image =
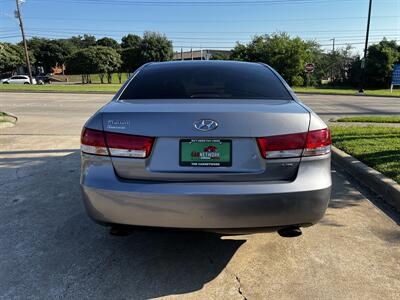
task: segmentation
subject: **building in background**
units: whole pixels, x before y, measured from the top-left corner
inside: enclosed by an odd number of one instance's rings
[[[213,56],[222,56],[229,57],[231,53],[231,51],[227,50],[218,50],[204,49],[202,50],[196,50],[180,52],[175,52],[173,58],[173,60],[208,60],[213,58]]]

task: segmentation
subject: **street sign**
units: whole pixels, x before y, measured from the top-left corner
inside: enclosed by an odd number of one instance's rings
[[[307,73],[311,73],[314,72],[315,67],[313,63],[307,63],[305,66],[305,70]]]
[[[400,64],[395,64],[394,67],[392,76],[391,89],[391,93],[394,85],[400,85]]]

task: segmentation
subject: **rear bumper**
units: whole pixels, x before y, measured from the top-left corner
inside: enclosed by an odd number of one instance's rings
[[[178,183],[126,181],[122,180],[116,176],[109,158],[86,155],[82,155],[82,165],[81,188],[86,209],[90,217],[100,223],[112,223],[143,226],[197,229],[229,229],[274,227],[303,224],[314,224],[323,217],[329,201],[331,188],[330,156],[325,156],[315,160],[303,161],[300,166],[297,178],[291,182],[250,182],[214,182]]]

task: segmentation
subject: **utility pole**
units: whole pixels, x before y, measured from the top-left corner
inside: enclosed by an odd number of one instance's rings
[[[365,42],[364,55],[363,59],[361,63],[361,82],[360,86],[359,93],[363,93],[364,92],[365,78],[365,72],[367,61],[368,41],[369,37],[370,23],[371,14],[372,0],[369,0],[368,18],[367,22],[367,26],[366,37]]]
[[[16,0],[16,13],[15,11],[16,16],[19,20],[20,27],[23,41],[25,57],[26,64],[27,66],[30,83],[33,84],[32,73],[31,67],[29,59],[29,55],[26,41],[23,23],[22,17],[20,9],[20,2],[23,2],[20,0]]]
[[[333,41],[332,48],[332,57],[333,59],[331,67],[331,84],[333,81],[334,66],[334,62],[335,48],[335,38],[331,39],[332,43]]]
[[[181,46],[181,59],[183,62],[183,48]]]

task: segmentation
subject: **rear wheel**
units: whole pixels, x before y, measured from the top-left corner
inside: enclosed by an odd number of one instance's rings
[[[31,84],[29,82],[25,82],[24,84]]]
[[[3,82],[3,84],[9,84],[9,82]]]

